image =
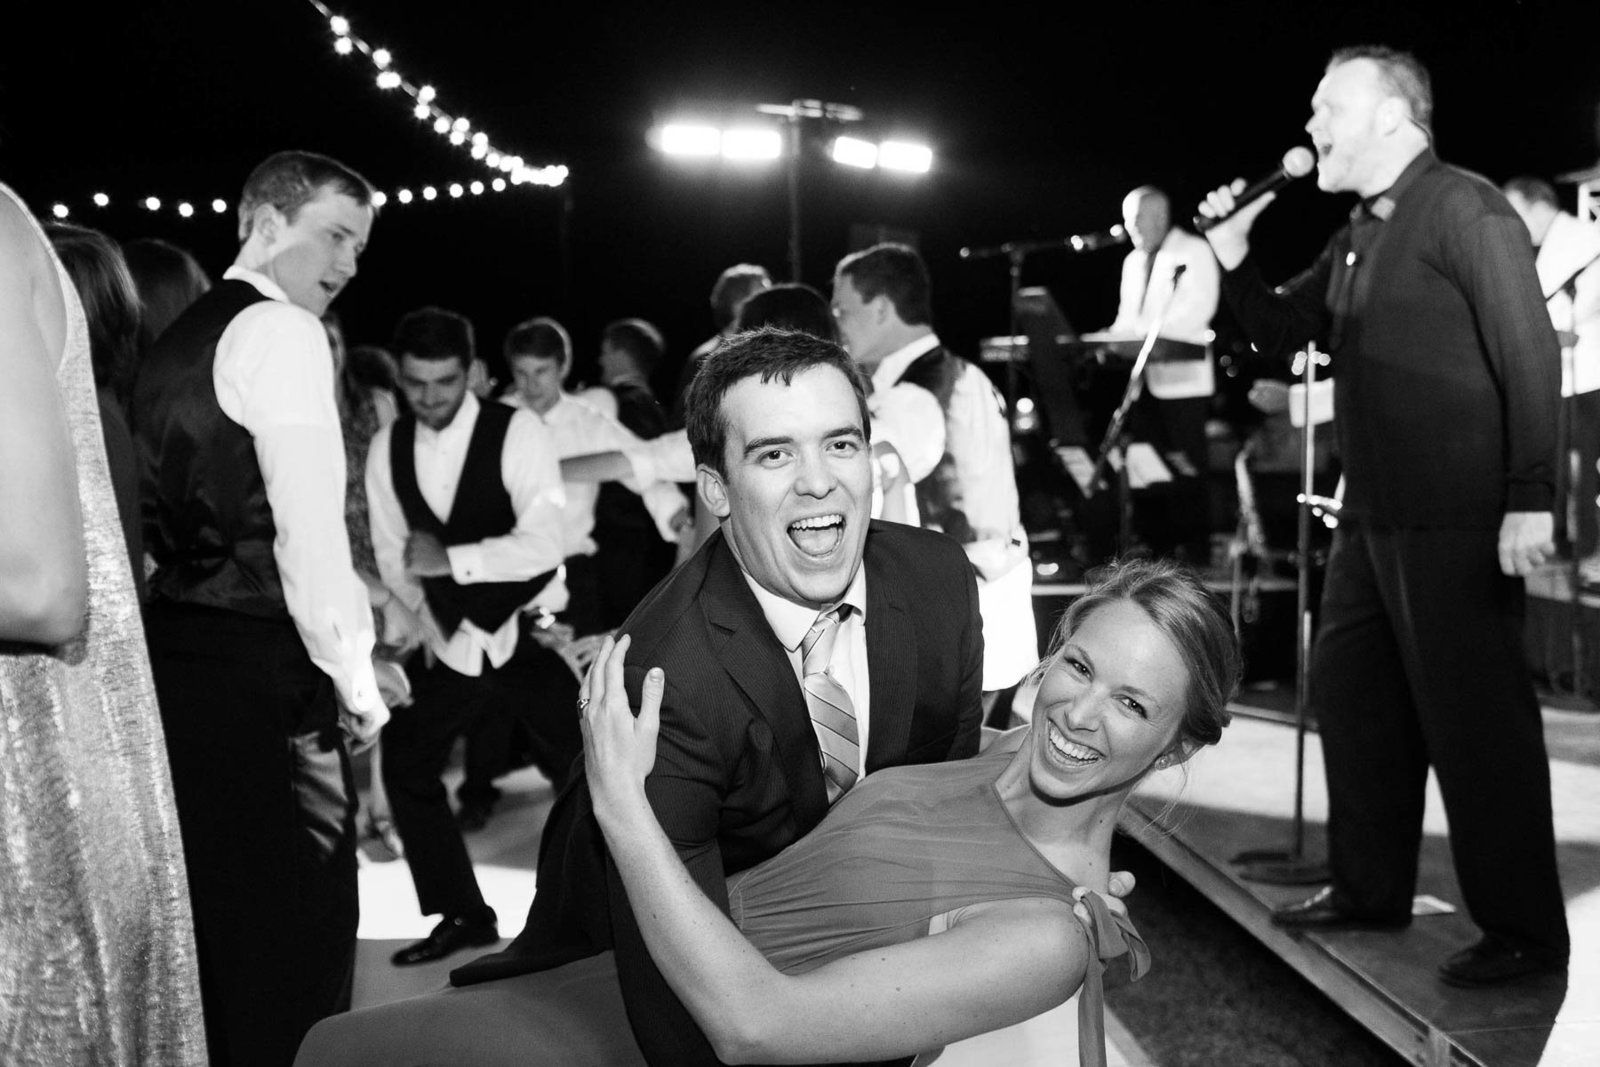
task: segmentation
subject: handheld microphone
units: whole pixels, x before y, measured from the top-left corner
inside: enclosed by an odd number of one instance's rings
[[[1315,158],[1310,150],[1302,146],[1296,146],[1285,153],[1278,169],[1248,186],[1235,197],[1235,205],[1228,215],[1218,218],[1200,214],[1194,215],[1193,222],[1198,232],[1203,233],[1229,218],[1250,203],[1285,186],[1294,180],[1309,174],[1315,168]]]

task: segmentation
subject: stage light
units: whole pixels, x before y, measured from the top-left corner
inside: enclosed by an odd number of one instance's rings
[[[109,198],[107,194],[103,193],[96,193],[93,197],[93,202],[99,207],[103,208],[109,206]]]
[[[401,77],[397,72],[386,70],[379,73],[376,78],[376,83],[379,88],[385,90],[396,88],[401,84]]]
[[[351,39],[347,37],[341,36],[335,40],[334,48],[337,54],[342,55],[349,55],[353,49],[353,45]]]
[[[506,179],[497,177],[491,181],[491,188],[496,192],[503,192],[507,186]]]
[[[349,32],[349,24],[347,19],[342,16],[335,15],[330,18],[330,27],[335,34],[341,37],[346,36]]]
[[[864,169],[872,169],[877,165],[879,152],[878,146],[860,139],[841,135],[833,142],[832,159],[839,164]]]
[[[184,218],[189,218],[193,216],[194,210],[192,204],[185,202],[180,202],[177,206],[177,210],[179,215]]]
[[[464,144],[465,140],[465,136],[460,130],[454,130],[449,135],[449,141],[452,145],[459,146]]]
[[[387,203],[388,197],[383,191],[377,190],[372,194],[371,203],[374,208],[381,208]]]
[[[430,103],[436,98],[436,91],[434,87],[430,85],[422,85],[417,92],[417,99],[425,104]]]
[[[906,142],[886,141],[879,146],[878,159],[879,165],[885,169],[900,171],[910,173],[926,173],[931,169],[932,159],[932,149],[926,146]]]
[[[472,158],[482,160],[487,153],[486,146],[480,143],[473,145],[470,151]]]
[[[431,201],[437,198],[437,191],[432,185],[423,187],[422,194],[425,200]]]
[[[468,188],[473,195],[481,195],[484,191],[485,187],[482,181],[475,180],[470,183]]]
[[[483,146],[487,148],[488,137],[486,133],[479,131],[472,135],[472,140],[475,146]]]
[[[489,150],[485,158],[486,165],[492,169],[499,169],[501,158],[501,154],[497,151]]]
[[[449,131],[450,125],[449,121],[445,116],[440,116],[434,121],[433,128],[436,133],[445,134]]]
[[[728,130],[722,133],[720,149],[723,158],[736,161],[768,161],[779,158],[782,148],[782,140],[780,132],[770,129],[746,128]]]
[[[675,156],[696,157],[715,156],[721,149],[721,132],[714,127],[693,125],[669,124],[660,128],[659,147],[664,154]]]
[[[452,125],[453,130],[464,133],[470,129],[470,121],[464,117],[457,117],[454,121]]]
[[[413,115],[420,120],[426,120],[430,114],[430,108],[425,103],[417,103],[413,109]]]
[[[52,213],[56,219],[64,219],[68,217],[69,213],[68,207],[64,204],[60,202],[53,204]]]
[[[372,51],[371,58],[374,64],[380,69],[388,67],[391,61],[391,53],[386,49],[380,48]]]
[[[145,199],[143,203],[147,210],[154,212],[159,210],[161,206],[161,201],[156,197],[152,196]]]
[[[413,195],[410,190],[406,188],[401,188],[396,194],[398,202],[403,205],[412,203]]]
[[[448,189],[449,195],[453,198],[460,198],[464,192],[463,186],[459,183],[451,183]]]
[[[227,204],[223,199],[217,198],[210,203],[213,211],[218,214],[224,213],[227,209]]]

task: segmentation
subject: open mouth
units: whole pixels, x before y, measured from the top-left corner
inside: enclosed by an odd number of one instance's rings
[[[1069,766],[1078,767],[1085,767],[1105,759],[1104,755],[1095,749],[1070,741],[1058,728],[1051,724],[1048,730],[1048,739],[1052,750],[1059,760]]]
[[[824,558],[839,547],[843,539],[845,528],[845,520],[842,514],[833,513],[800,519],[788,526],[787,531],[790,539],[801,552],[813,558]]]

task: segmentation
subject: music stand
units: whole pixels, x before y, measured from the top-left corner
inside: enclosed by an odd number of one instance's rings
[[[1295,720],[1296,732],[1295,787],[1290,849],[1284,850],[1249,850],[1235,855],[1232,862],[1243,865],[1242,879],[1280,885],[1307,885],[1328,882],[1330,875],[1327,864],[1306,859],[1304,852],[1304,778],[1305,742],[1309,719],[1311,632],[1310,579],[1312,510],[1318,499],[1312,491],[1315,460],[1312,396],[1319,354],[1313,343],[1304,352],[1304,385],[1302,433],[1302,475],[1297,522],[1297,635]]]

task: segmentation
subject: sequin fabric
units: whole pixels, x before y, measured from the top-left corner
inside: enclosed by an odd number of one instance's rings
[[[206,1056],[189,898],[166,754],[131,571],[108,474],[83,314],[69,277],[56,263],[68,310],[66,345],[56,374],[73,438],[85,528],[89,581],[87,621],[81,636],[53,650],[0,642],[0,1062],[9,1067],[38,1064],[204,1064]],[[0,193],[28,210],[1,184]]]

